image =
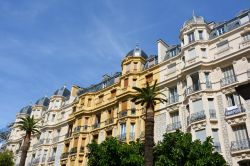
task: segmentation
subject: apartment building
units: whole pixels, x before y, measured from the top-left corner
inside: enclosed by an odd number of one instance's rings
[[[236,17],[228,21],[220,23],[211,22],[209,23],[202,17],[194,15],[190,20],[186,21],[180,31],[180,37],[181,43],[176,45],[170,46],[162,40],[158,40],[158,57],[160,72],[160,83],[161,91],[168,96],[168,104],[160,104],[160,109],[156,111],[155,120],[155,140],[156,142],[162,139],[162,133],[166,132],[173,132],[177,129],[192,133],[194,139],[199,139],[203,142],[208,135],[213,138],[215,150],[221,153],[225,158],[229,165],[250,165],[250,144],[249,140],[250,124],[250,109],[249,101],[246,101],[236,93],[235,87],[244,84],[249,83],[250,73],[249,67],[250,65],[250,25],[249,21],[250,15],[250,10],[245,10],[240,12]]]
[[[135,105],[131,100],[132,96],[135,92],[132,87],[145,87],[147,82],[152,83],[157,79],[157,86],[167,97],[168,103],[157,104],[155,110],[155,142],[162,140],[162,135],[166,132],[173,132],[177,129],[192,133],[194,139],[204,141],[207,136],[213,137],[215,150],[224,156],[229,165],[236,166],[250,166],[250,143],[249,139],[250,125],[250,101],[246,101],[234,91],[236,87],[250,82],[250,10],[245,10],[240,12],[232,19],[221,23],[207,22],[203,17],[194,15],[184,23],[180,30],[180,44],[170,45],[161,39],[157,41],[158,54],[149,56],[137,46],[126,54],[121,64],[121,71],[111,75],[104,75],[102,81],[86,88],[75,86],[69,91],[64,87],[56,91],[50,98],[42,98],[33,106],[24,107],[17,116],[16,122],[23,116],[34,115],[36,119],[41,119],[41,135],[33,135],[27,159],[27,165],[43,165],[84,166],[87,162],[87,146],[93,139],[100,143],[108,137],[113,136],[126,143],[139,139],[144,140],[144,120],[145,109],[139,105]],[[15,152],[17,160],[20,155],[18,151],[22,143],[23,134],[14,124],[7,148]]]

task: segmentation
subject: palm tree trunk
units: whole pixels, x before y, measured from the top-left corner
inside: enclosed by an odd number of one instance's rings
[[[30,134],[26,134],[25,136],[23,145],[21,149],[21,157],[20,161],[19,166],[25,166],[25,162],[26,160],[27,154],[30,144],[30,139],[31,135]]]
[[[153,166],[153,154],[154,138],[154,108],[151,106],[150,105],[147,109],[146,117],[145,122],[145,151],[144,158],[145,166]]]

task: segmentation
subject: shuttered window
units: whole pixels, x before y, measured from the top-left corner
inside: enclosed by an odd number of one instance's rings
[[[236,141],[244,140],[248,140],[248,134],[246,129],[246,125],[244,124],[245,125],[241,125],[233,127],[234,134],[235,134]]]
[[[124,81],[124,88],[127,88],[128,86],[128,79],[127,77]]]
[[[200,98],[199,100],[193,101],[193,108],[194,112],[199,112],[203,110],[203,106],[202,101]]]
[[[123,101],[122,104],[122,111],[125,110],[127,110],[127,101]]]
[[[204,128],[203,130],[199,130],[195,132],[196,134],[196,139],[198,139],[202,142],[204,142],[206,138],[206,132]]]

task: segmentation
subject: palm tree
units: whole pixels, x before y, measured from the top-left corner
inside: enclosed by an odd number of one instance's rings
[[[161,95],[165,96],[163,93],[159,92],[157,92],[156,85],[156,80],[153,86],[150,86],[148,82],[147,83],[146,87],[144,88],[133,87],[133,89],[137,91],[137,94],[133,96],[132,102],[135,102],[135,104],[141,104],[141,106],[145,106],[146,108],[145,130],[145,147],[144,158],[145,166],[152,166],[153,164],[153,156],[154,136],[154,109],[157,101],[163,103],[168,101],[162,98],[156,96]]]
[[[35,120],[33,116],[32,117],[28,116],[27,117],[23,117],[22,116],[21,121],[17,122],[18,126],[20,129],[25,131],[26,133],[24,138],[23,145],[21,148],[21,157],[20,161],[19,166],[24,166],[27,155],[28,150],[30,146],[30,143],[31,135],[35,133],[40,133],[39,129],[38,131],[39,126],[37,125],[38,121]]]

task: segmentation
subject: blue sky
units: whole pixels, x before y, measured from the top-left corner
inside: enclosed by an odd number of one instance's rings
[[[250,8],[250,0],[211,0],[207,1],[195,0],[105,0],[23,0],[14,0],[8,1],[4,0],[0,0],[0,114],[0,128],[4,126],[15,119],[15,115],[22,107],[34,102],[45,95],[49,96],[57,89],[65,84],[69,89],[73,83],[84,87],[99,82],[104,74],[110,74],[120,70],[120,63],[127,52],[134,48],[135,44],[139,43],[143,50],[149,54],[156,54],[156,40],[160,38],[171,44],[179,43],[179,29],[183,25],[184,21],[190,18],[193,10],[198,15],[204,16],[207,21],[223,21],[233,18],[239,10]]]

